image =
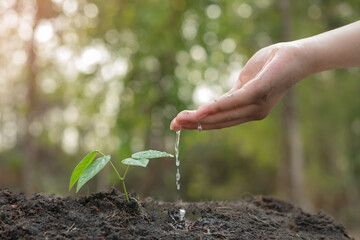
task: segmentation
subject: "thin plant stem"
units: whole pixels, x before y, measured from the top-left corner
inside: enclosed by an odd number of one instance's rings
[[[127,172],[130,166],[128,165],[122,178],[113,164],[111,160],[109,160],[110,163],[117,175],[119,179],[122,184],[125,196],[128,203],[131,201],[129,200],[125,184],[124,180]],[[105,157],[105,156],[102,152],[98,151],[99,153]]]
[[[120,181],[123,181],[123,178],[122,178],[113,164],[111,160],[109,161],[111,165],[116,173]]]
[[[121,180],[121,181],[124,191],[127,202],[129,203],[130,201],[128,197],[126,189],[124,180]]]
[[[130,166],[131,165],[127,165],[127,167],[123,176],[123,180],[124,180],[128,170]]]

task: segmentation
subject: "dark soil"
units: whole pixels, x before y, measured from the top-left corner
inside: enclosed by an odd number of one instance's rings
[[[342,225],[335,223],[333,219],[322,212],[315,214],[310,214],[286,202],[270,197],[255,197],[235,203],[219,202],[181,203],[181,206],[187,210],[185,221],[179,221],[179,214],[180,203],[170,203],[154,201],[150,199],[141,200],[139,210],[136,202],[127,205],[123,194],[115,190],[108,192],[103,192],[75,199],[69,197],[63,198],[54,195],[46,196],[36,194],[28,200],[24,195],[3,188],[0,192],[0,239],[313,239],[351,239]]]

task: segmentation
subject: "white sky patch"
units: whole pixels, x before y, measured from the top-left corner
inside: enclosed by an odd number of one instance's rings
[[[52,25],[49,21],[41,21],[37,27],[35,31],[35,40],[39,43],[44,43],[49,41],[54,35],[54,29]]]

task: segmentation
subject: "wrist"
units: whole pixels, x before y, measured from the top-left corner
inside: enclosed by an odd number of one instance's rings
[[[322,60],[323,59],[323,55],[321,50],[322,48],[317,39],[305,38],[307,39],[301,39],[293,42],[300,48],[300,53],[302,61],[305,77],[316,73],[325,70],[322,68],[324,68]]]

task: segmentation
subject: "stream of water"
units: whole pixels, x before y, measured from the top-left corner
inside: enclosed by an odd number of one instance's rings
[[[176,130],[176,134],[175,151],[176,165],[177,169],[176,176],[176,187],[179,192],[180,190],[180,171],[179,169],[180,165],[179,154],[179,150],[180,136],[181,130],[177,131]],[[181,208],[180,209],[179,211],[180,221],[184,221],[185,219],[186,210]],[[182,201],[180,197],[180,199],[180,204]]]
[[[180,169],[179,151],[180,136],[181,130],[177,131],[176,132],[175,151],[176,165],[177,168],[176,173],[176,187],[179,192],[180,190],[180,172],[179,167]],[[179,211],[180,221],[184,221],[185,219],[186,210],[182,208],[181,207]],[[200,132],[202,131],[202,127],[200,121],[198,124],[198,131]],[[181,197],[180,199],[180,203],[182,203]]]
[[[180,173],[179,168],[180,164],[179,155],[179,150],[180,136],[181,130],[180,130],[176,132],[176,136],[175,149],[176,165],[177,166],[176,179],[176,184],[177,190],[180,190]]]

